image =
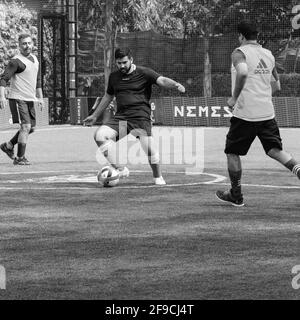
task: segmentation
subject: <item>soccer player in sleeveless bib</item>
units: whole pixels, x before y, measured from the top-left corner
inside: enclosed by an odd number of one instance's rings
[[[121,178],[129,175],[129,169],[121,166],[117,162],[115,148],[115,143],[116,139],[120,139],[130,133],[139,138],[142,148],[148,156],[149,163],[153,172],[154,183],[158,185],[164,185],[165,181],[162,176],[159,163],[160,161],[158,152],[154,149],[154,143],[151,131],[151,110],[150,101],[152,85],[157,85],[166,88],[173,88],[182,93],[186,92],[184,86],[173,80],[162,76],[150,68],[135,65],[129,48],[122,49],[118,48],[115,52],[115,57],[116,65],[118,70],[110,74],[108,85],[106,92],[102,99],[97,99],[93,108],[95,112],[84,120],[84,125],[93,125],[99,117],[115,97],[116,98],[117,108],[116,114],[104,125],[100,126],[95,133],[95,141],[103,154],[111,165],[119,170]]]
[[[4,108],[7,103],[5,95],[5,88],[10,80],[10,85],[8,97],[10,109],[12,114],[13,123],[20,123],[20,128],[11,140],[0,145],[1,150],[10,157],[15,165],[29,165],[30,163],[25,156],[26,147],[29,134],[33,133],[36,122],[34,103],[38,102],[41,107],[43,106],[43,96],[41,86],[41,82],[39,70],[39,63],[35,55],[32,54],[33,43],[30,34],[21,34],[19,37],[19,49],[20,53],[15,56],[9,63],[0,80],[0,108]],[[18,143],[17,158],[14,154],[14,146]]]
[[[227,191],[217,191],[216,195],[219,200],[230,203],[235,206],[244,206],[243,195],[241,189],[241,185],[242,169],[240,157],[246,155],[252,143],[257,136],[260,140],[265,152],[268,156],[278,161],[291,171],[300,179],[300,164],[289,154],[282,149],[282,143],[278,126],[275,119],[274,107],[272,101],[272,76],[275,80],[273,90],[280,90],[280,84],[278,75],[275,66],[275,59],[271,52],[260,45],[257,41],[258,32],[254,25],[246,22],[241,22],[238,26],[238,35],[241,46],[234,50],[232,54],[232,97],[227,101],[228,105],[233,111],[230,128],[226,138],[226,143],[225,152],[227,156],[228,171],[231,182],[231,189]]]

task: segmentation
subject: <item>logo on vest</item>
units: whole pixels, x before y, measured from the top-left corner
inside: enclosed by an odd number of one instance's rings
[[[269,74],[272,72],[269,69],[267,65],[263,59],[260,59],[259,63],[255,70],[255,74]]]

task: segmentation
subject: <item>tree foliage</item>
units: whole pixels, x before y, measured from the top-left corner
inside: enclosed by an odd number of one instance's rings
[[[37,13],[26,9],[24,4],[13,0],[11,1],[1,1],[0,4],[0,74],[3,72],[5,67],[8,63],[9,59],[13,57],[17,52],[18,37],[20,33],[27,33],[31,34],[35,43],[34,53],[37,53],[37,37],[38,31],[35,26],[37,17]]]
[[[105,31],[108,19],[112,22],[111,37],[115,37],[117,32],[128,32],[153,30],[161,34],[184,39],[188,38],[199,37],[203,38],[204,60],[204,81],[205,95],[211,95],[211,85],[210,47],[211,37],[221,36],[230,33],[236,33],[236,26],[242,20],[249,20],[257,24],[260,32],[260,41],[265,45],[274,46],[274,41],[277,41],[276,50],[282,62],[286,59],[286,51],[299,53],[293,42],[288,39],[292,31],[291,26],[291,8],[296,4],[296,0],[217,0],[128,0],[110,1],[113,8],[111,16],[107,16],[105,9],[106,0],[98,0],[86,1],[80,0],[80,7],[81,17],[87,17],[81,21],[83,27],[92,29],[94,28]],[[281,45],[277,44],[281,41]]]

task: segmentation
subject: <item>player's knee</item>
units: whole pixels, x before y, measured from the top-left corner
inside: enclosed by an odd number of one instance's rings
[[[31,129],[31,125],[29,124],[22,124],[20,130],[22,132],[25,134],[29,134]]]
[[[227,155],[226,153],[227,159],[235,159],[239,157],[239,155],[232,153],[228,153]]]
[[[102,145],[107,139],[105,136],[105,134],[103,134],[103,129],[102,131],[100,127],[99,129],[97,129],[94,135],[94,139],[95,141],[98,145]]]
[[[276,156],[282,151],[276,148],[271,148],[273,149],[270,149],[267,153],[268,156],[272,158],[276,158]]]
[[[105,143],[108,139],[101,128],[101,127],[97,129],[94,135],[94,139],[98,146],[100,146]]]
[[[160,160],[160,157],[158,152],[155,153],[149,156],[149,160],[150,164],[159,164]]]

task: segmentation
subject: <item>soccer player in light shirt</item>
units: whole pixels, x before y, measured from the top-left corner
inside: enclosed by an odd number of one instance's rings
[[[25,156],[26,146],[28,141],[28,137],[34,130],[36,123],[36,117],[34,103],[37,101],[42,108],[43,104],[43,98],[39,68],[39,63],[35,55],[32,54],[33,44],[31,35],[27,34],[21,34],[19,37],[19,49],[20,53],[13,57],[1,77],[0,82],[0,108],[4,108],[7,103],[5,95],[5,89],[9,80],[10,80],[10,85],[8,98],[12,115],[13,123],[20,123],[20,128],[11,140],[0,145],[1,150],[9,156],[13,161],[14,165],[30,165],[30,163]],[[18,144],[17,157],[14,154],[14,146]]]
[[[225,152],[227,156],[227,162],[229,175],[231,182],[231,189],[226,191],[217,191],[216,195],[219,200],[229,203],[235,206],[244,206],[243,195],[241,189],[241,183],[242,169],[240,157],[246,155],[252,143],[257,136],[260,140],[265,152],[270,157],[278,161],[300,178],[300,164],[289,154],[282,149],[282,143],[278,126],[275,117],[274,107],[272,101],[272,87],[271,82],[274,77],[275,81],[273,90],[280,90],[280,84],[278,75],[275,66],[275,59],[271,52],[260,45],[257,41],[258,32],[255,25],[247,22],[241,22],[238,26],[238,35],[241,46],[234,50],[232,54],[232,97],[228,100],[227,104],[233,111],[230,128],[226,138],[226,143]]]

